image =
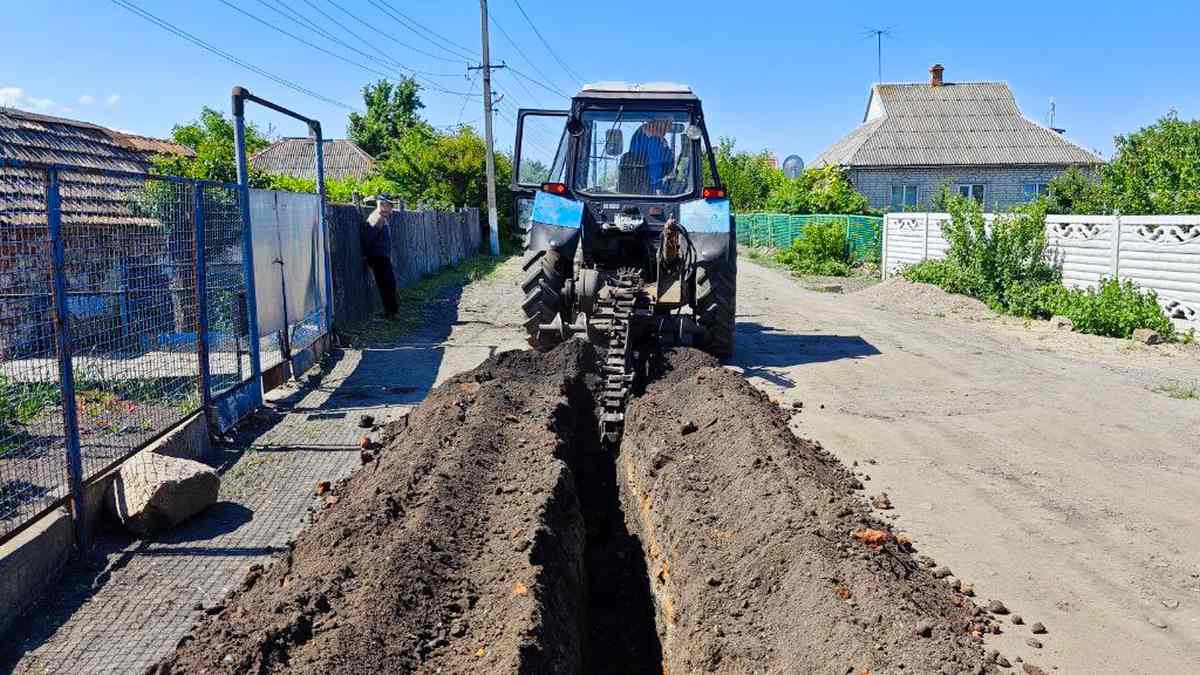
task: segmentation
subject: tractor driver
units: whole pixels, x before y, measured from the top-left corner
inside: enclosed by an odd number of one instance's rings
[[[660,118],[647,121],[635,132],[630,142],[629,152],[635,159],[637,163],[645,165],[648,185],[651,192],[660,187],[664,177],[670,174],[674,161],[674,156],[670,146],[665,137],[672,124],[672,120],[668,118]]]

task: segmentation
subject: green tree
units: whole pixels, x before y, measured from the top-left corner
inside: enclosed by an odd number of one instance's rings
[[[863,214],[869,212],[868,200],[854,188],[844,170],[837,166],[808,167],[797,179],[786,179],[774,185],[767,198],[765,205],[768,211],[792,214],[826,213],[831,214]]]
[[[435,208],[477,207],[486,215],[486,198],[485,141],[472,127],[463,124],[450,132],[442,132],[425,125],[415,125],[407,130],[401,138],[394,142],[385,159],[379,165],[379,173],[397,187],[396,194],[407,203]],[[511,192],[509,188],[512,167],[510,157],[498,152],[495,157],[497,202],[501,236],[511,236]]]
[[[428,126],[419,116],[419,111],[425,107],[419,95],[420,87],[413,78],[403,78],[394,83],[384,79],[364,86],[362,92],[366,110],[363,114],[350,112],[347,130],[349,138],[375,158],[383,158],[391,148],[394,141],[403,137],[406,131],[415,126]]]
[[[1053,178],[1048,185],[1048,193],[1045,198],[1047,212],[1057,214],[1099,214],[1105,212],[1105,198],[1104,191],[1098,178],[1082,171],[1077,167],[1070,167],[1067,171]]]
[[[174,127],[172,131],[173,140],[194,150],[195,157],[191,158],[174,155],[160,157],[155,163],[157,173],[232,183],[237,182],[237,171],[234,144],[235,133],[232,121],[219,111],[205,106],[197,119]],[[253,124],[247,124],[245,129],[246,151],[249,157],[269,145],[268,141]],[[252,183],[262,184],[263,176],[252,170]]]
[[[718,172],[730,199],[732,209],[736,212],[760,211],[766,208],[767,199],[773,189],[787,180],[782,171],[773,167],[770,162],[768,152],[752,153],[735,151],[735,139],[722,137],[715,151]],[[704,164],[706,179],[706,184],[711,181],[707,160]]]
[[[1102,188],[1110,202],[1110,206],[1128,214],[1200,214],[1200,120],[1182,121],[1173,111],[1156,122],[1133,133],[1116,137],[1116,153],[1113,160],[1103,168]]]

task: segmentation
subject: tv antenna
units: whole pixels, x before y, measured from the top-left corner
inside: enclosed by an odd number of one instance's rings
[[[866,38],[875,38],[877,49],[877,82],[882,82],[882,41],[885,37],[890,38],[894,37],[896,33],[895,26],[888,26],[884,27],[870,27],[864,30],[863,35]]]
[[[1048,127],[1054,128],[1056,112],[1056,105],[1055,101],[1052,96],[1049,103],[1048,118]]]

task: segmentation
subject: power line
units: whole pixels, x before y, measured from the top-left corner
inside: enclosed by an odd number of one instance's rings
[[[352,111],[357,109],[283,77],[262,69],[233,55],[158,17],[126,0],[112,0],[113,3],[173,34],[213,54],[281,85],[333,106]]]
[[[472,60],[478,58],[478,52],[462,46],[455,42],[441,35],[400,11],[385,0],[367,0],[373,5],[388,15],[409,30],[440,49],[448,51],[455,50],[467,55],[465,57]],[[439,43],[431,38],[430,34],[436,37],[444,44]]]
[[[493,16],[489,15],[489,19],[494,26],[498,29],[508,42],[518,53],[533,69],[548,84],[552,83],[552,78],[546,75],[524,51],[497,20]],[[532,93],[530,92],[531,98],[535,98]]]
[[[217,0],[221,3],[252,20],[320,52],[354,66],[386,78],[392,77],[393,75],[348,58],[271,23],[235,5],[228,0]],[[446,89],[418,75],[418,79],[423,80],[430,89],[444,93],[456,95],[468,95],[470,92],[463,92]]]
[[[451,63],[462,63],[462,58],[450,58],[427,51],[396,39],[390,36],[385,36],[385,38],[401,46],[434,59]],[[303,0],[332,22],[338,25],[364,43],[369,42],[341,23],[318,8],[309,0]],[[329,4],[359,23],[369,28],[371,27],[370,23],[346,9],[333,0],[328,0]],[[389,56],[392,61],[396,60]]]
[[[513,0],[522,15],[542,43],[553,57],[564,70],[577,84],[581,85],[585,81],[562,60],[555,51],[544,37],[535,24],[531,19],[521,4],[520,0]]]
[[[368,59],[388,68],[397,67],[415,74],[437,77],[457,77],[457,74],[451,75],[418,70],[404,65],[395,59],[390,59],[390,63],[370,53],[364,51],[326,30],[296,10],[289,7],[279,0],[272,0],[273,4],[269,4],[264,0],[256,0],[262,5],[298,24]],[[308,0],[304,0],[305,2],[332,21],[332,17],[330,17]],[[358,38],[365,43],[366,41]]]
[[[509,65],[507,69],[515,75],[551,93],[564,98],[570,98],[570,96],[555,88],[525,74]]]

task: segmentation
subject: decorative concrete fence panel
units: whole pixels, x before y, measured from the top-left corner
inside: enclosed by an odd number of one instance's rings
[[[1049,255],[1061,270],[1064,285],[1083,288],[1096,285],[1102,277],[1129,279],[1143,288],[1155,291],[1160,304],[1181,329],[1200,329],[1200,215],[1103,216],[1050,214],[1045,219]],[[942,233],[942,227],[951,217],[946,213],[888,213],[884,222],[883,269],[885,277],[896,274],[905,267],[929,259],[943,259],[949,244]],[[988,224],[994,220],[994,214],[984,214]]]

